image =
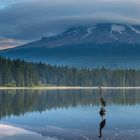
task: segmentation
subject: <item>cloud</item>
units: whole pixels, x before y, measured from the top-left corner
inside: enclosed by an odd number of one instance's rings
[[[0,36],[7,38],[12,38],[15,40],[15,46],[16,45],[21,43],[16,43],[16,41],[19,42],[19,40],[29,41],[38,39],[48,34],[54,34],[63,30],[71,26],[78,25],[89,25],[98,23],[103,22],[113,22],[129,24],[140,24],[140,0],[103,0],[72,0],[68,1],[64,0],[56,0],[58,1],[50,0],[6,0],[0,3],[0,20],[1,18],[0,27]],[[11,43],[13,47],[14,43]]]
[[[28,42],[25,41],[11,38],[6,38],[0,37],[0,50],[11,48],[15,47],[16,46],[21,45]]]

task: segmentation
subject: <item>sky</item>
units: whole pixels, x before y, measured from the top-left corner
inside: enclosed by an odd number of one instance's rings
[[[140,25],[140,0],[0,0],[0,50],[17,46],[36,40],[39,40],[41,37],[53,35],[66,29],[73,26],[88,25],[93,25],[99,23],[111,23],[136,24]]]

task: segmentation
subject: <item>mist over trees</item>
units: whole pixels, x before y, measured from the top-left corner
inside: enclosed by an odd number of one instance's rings
[[[15,60],[11,60],[6,58],[0,57],[0,86],[39,86],[43,85],[48,86],[46,85],[59,86],[140,86],[140,70],[129,69],[123,70],[125,69],[110,69],[100,68],[102,69],[95,68],[91,69],[87,68],[80,69],[76,68],[71,68],[67,66],[59,66],[46,64],[39,62],[41,63],[36,63],[28,62],[19,59]]]

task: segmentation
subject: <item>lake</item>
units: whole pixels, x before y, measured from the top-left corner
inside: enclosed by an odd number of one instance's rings
[[[103,107],[106,111],[102,118],[99,112],[102,107],[99,98],[100,98],[100,94],[99,90],[92,90],[0,90],[0,140],[65,140],[96,140],[100,139],[105,140],[140,140],[140,89],[118,89],[110,90],[105,89],[101,91],[101,95],[106,102],[106,106]]]

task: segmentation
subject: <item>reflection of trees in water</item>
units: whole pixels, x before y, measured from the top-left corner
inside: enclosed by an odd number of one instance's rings
[[[102,138],[103,137],[102,130],[105,126],[106,124],[106,119],[104,119],[100,122],[99,135],[100,133],[99,138]]]
[[[35,90],[3,90],[5,91],[0,91],[0,115],[1,117],[8,116],[12,114],[17,115],[23,114],[27,112],[37,111],[41,112],[47,110],[59,108],[67,108],[71,106],[74,107],[80,105],[85,105],[83,106],[90,105],[97,105],[99,104],[98,99],[99,98],[97,90],[52,90],[48,91],[42,90],[43,91]],[[124,90],[103,90],[103,94],[105,99],[108,104],[115,104],[124,105],[122,104],[128,105],[132,105],[140,103],[140,97],[139,90],[126,90],[124,93]]]
[[[102,138],[103,134],[102,136],[102,129],[105,127],[106,123],[106,119],[104,119],[104,117],[106,114],[106,109],[105,111],[106,103],[105,98],[103,96],[101,87],[99,87],[99,91],[100,89],[99,94],[100,98],[99,99],[101,106],[101,110],[100,108],[99,114],[101,118],[101,121],[99,127],[99,138]]]

